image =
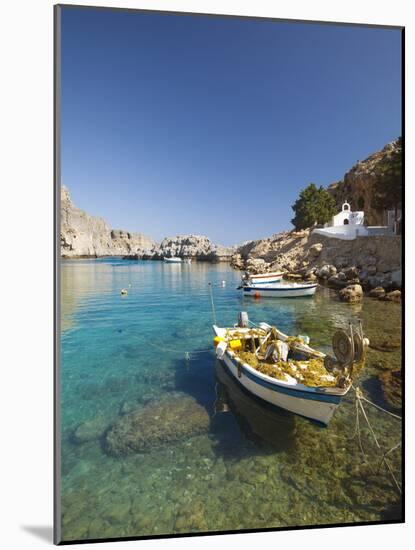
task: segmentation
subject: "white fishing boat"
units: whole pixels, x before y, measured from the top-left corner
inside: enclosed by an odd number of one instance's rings
[[[259,274],[252,274],[246,273],[244,277],[243,276],[243,281],[253,286],[256,285],[260,285],[278,282],[283,278],[283,272],[278,271],[276,272],[271,272]]]
[[[358,330],[349,325],[349,331],[337,330],[332,339],[334,358],[308,346],[308,337],[290,337],[264,322],[251,328],[246,313],[240,312],[238,325],[227,328],[213,325],[217,358],[222,361],[236,380],[248,391],[257,397],[271,404],[327,425],[341,401],[351,388],[353,380],[363,367],[365,352],[369,344],[368,338],[364,338],[361,325]]]
[[[169,263],[182,263],[182,259],[179,257],[164,257],[164,262]]]
[[[316,283],[290,283],[275,283],[263,285],[257,285],[245,284],[240,287],[243,291],[244,295],[257,298],[262,297],[289,298],[309,296],[313,296],[315,294],[318,284]]]

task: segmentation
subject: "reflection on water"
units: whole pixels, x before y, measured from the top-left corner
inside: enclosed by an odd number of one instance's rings
[[[364,456],[354,436],[355,408],[353,394],[346,396],[327,429],[288,413],[272,409],[247,395],[215,359],[212,349],[212,316],[207,282],[213,283],[217,319],[223,325],[235,324],[238,311],[245,310],[254,322],[266,321],[291,334],[309,334],[313,346],[329,349],[333,330],[361,317],[365,331],[377,349],[370,349],[361,382],[366,394],[378,404],[389,407],[380,388],[379,374],[400,370],[400,305],[372,300],[353,306],[333,300],[331,290],[319,289],[314,299],[274,300],[251,300],[236,291],[241,275],[224,264],[195,263],[188,265],[109,259],[62,262],[62,364],[61,368],[62,470],[62,527],[64,540],[321,524],[400,518],[400,498],[384,467],[378,471],[379,455],[367,428],[363,427]],[[367,411],[382,446],[392,447],[400,438],[400,423],[373,408]],[[116,456],[109,454],[108,435],[114,425],[121,449],[132,439],[139,449],[140,425],[131,428],[135,417],[145,419],[145,433],[152,435],[145,451]],[[183,402],[189,405],[178,429],[171,422]],[[400,477],[400,451],[390,457],[395,474]],[[128,288],[128,296],[120,296],[120,288]],[[391,345],[384,352],[386,339]]]
[[[249,394],[232,376],[223,364],[217,361],[215,367],[215,371],[217,379],[215,409],[215,413],[232,412],[239,427],[246,437],[262,448],[270,447],[274,451],[288,450],[293,447],[295,435],[295,416],[287,411],[273,407]]]

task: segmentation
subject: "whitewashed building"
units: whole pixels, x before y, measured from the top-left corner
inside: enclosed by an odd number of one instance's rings
[[[357,237],[365,237],[369,236],[391,234],[393,232],[390,227],[384,226],[364,226],[364,211],[352,211],[351,206],[346,200],[342,206],[342,210],[337,214],[333,216],[331,223],[325,224],[324,228],[317,228],[312,231],[315,233],[330,237],[346,240],[353,240]]]
[[[363,225],[364,221],[364,211],[359,211],[353,212],[349,203],[347,201],[343,203],[341,212],[333,216],[331,226],[335,227],[339,226],[348,225]]]

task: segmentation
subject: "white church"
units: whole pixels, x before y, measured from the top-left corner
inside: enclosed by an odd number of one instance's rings
[[[378,235],[393,234],[393,230],[387,226],[364,226],[364,211],[351,211],[351,205],[346,201],[345,201],[340,212],[333,216],[331,223],[327,223],[323,228],[316,228],[312,232],[329,237],[337,238],[345,240],[352,240],[358,237],[364,237]]]

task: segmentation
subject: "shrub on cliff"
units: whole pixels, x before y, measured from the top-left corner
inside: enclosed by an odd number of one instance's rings
[[[375,191],[373,203],[376,208],[388,210],[389,209],[394,209],[396,218],[397,209],[401,207],[402,199],[402,138],[398,138],[396,142],[396,146],[389,154],[385,156],[379,164],[376,171],[378,177],[374,191]]]
[[[316,224],[323,224],[329,221],[336,212],[336,205],[335,201],[329,192],[321,186],[318,189],[314,183],[310,183],[306,188],[301,191],[299,197],[291,208],[294,210],[295,216],[291,221],[296,230],[305,229],[311,227]]]

